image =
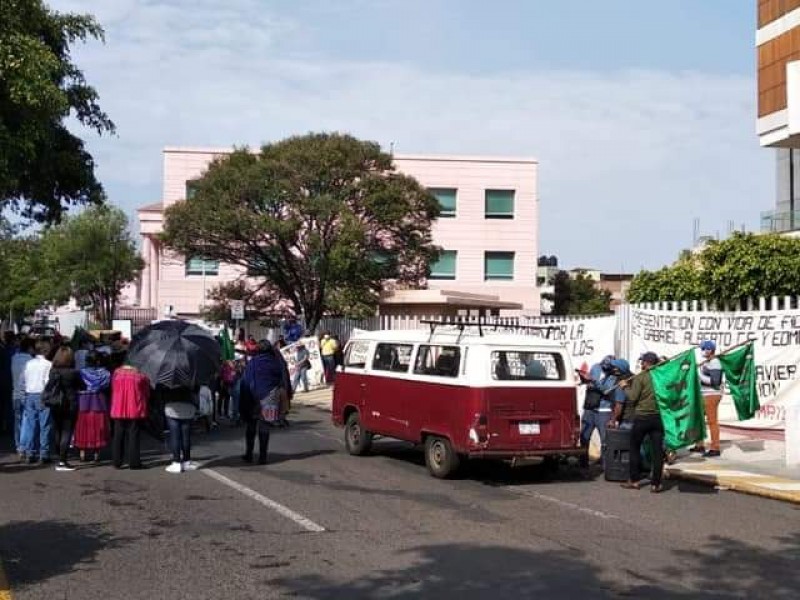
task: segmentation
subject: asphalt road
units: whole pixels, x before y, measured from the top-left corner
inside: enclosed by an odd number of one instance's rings
[[[800,511],[793,505],[675,482],[661,495],[624,490],[599,478],[587,480],[576,470],[564,467],[552,477],[539,468],[513,469],[491,464],[474,465],[457,481],[438,481],[427,475],[420,452],[399,442],[378,441],[373,457],[351,457],[344,452],[341,433],[330,425],[326,412],[300,407],[293,428],[274,433],[270,465],[262,467],[240,463],[242,429],[224,428],[217,433],[195,435],[194,456],[205,463],[205,469],[179,475],[166,474],[164,445],[149,443],[146,471],[116,471],[105,464],[68,473],[16,464],[7,454],[0,464],[0,553],[16,599],[182,599],[299,597],[304,598],[598,598],[621,597],[676,598],[797,598],[800,583]]]

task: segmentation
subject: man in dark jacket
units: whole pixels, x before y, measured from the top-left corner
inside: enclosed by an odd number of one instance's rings
[[[652,443],[653,457],[651,492],[656,493],[663,491],[662,480],[664,457],[664,431],[653,385],[650,369],[659,363],[659,358],[654,352],[646,352],[639,358],[643,370],[631,380],[626,380],[620,384],[625,390],[627,398],[626,404],[634,411],[633,424],[631,432],[630,459],[630,473],[628,481],[622,484],[623,488],[639,490],[640,486],[640,473],[641,447],[645,437],[649,435]]]

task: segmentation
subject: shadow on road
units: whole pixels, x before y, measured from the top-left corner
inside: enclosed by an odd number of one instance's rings
[[[15,588],[42,582],[56,576],[72,572],[79,567],[93,564],[99,552],[118,547],[129,540],[112,536],[99,524],[79,524],[60,521],[15,521],[0,526],[0,553],[9,576]]]
[[[328,455],[337,453],[337,450],[325,449],[319,449],[303,452],[289,453],[269,452],[268,457],[268,465],[273,465],[293,461],[298,461],[320,456]],[[251,467],[254,465],[246,463],[242,459],[240,455],[230,456],[219,457],[208,461],[203,464],[203,468],[230,467]]]
[[[682,568],[660,572],[645,564],[637,564],[635,558],[608,571],[593,563],[581,552],[551,551],[545,552],[498,546],[482,546],[467,544],[448,544],[424,546],[401,552],[412,565],[404,569],[376,571],[349,581],[329,581],[317,575],[271,580],[270,584],[280,586],[287,594],[316,599],[409,597],[470,599],[475,598],[601,598],[638,597],[654,599],[669,598],[746,598],[795,599],[800,585],[800,571],[795,567],[800,549],[800,538],[795,536],[780,540],[782,549],[772,552],[725,538],[713,538],[703,550],[681,553]]]

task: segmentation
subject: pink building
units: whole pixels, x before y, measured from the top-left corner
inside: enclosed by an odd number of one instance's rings
[[[440,261],[432,267],[429,289],[388,293],[381,307],[383,313],[432,312],[454,312],[456,308],[468,307],[490,313],[539,314],[539,292],[536,286],[538,232],[537,161],[528,159],[448,156],[415,156],[397,155],[395,159],[398,170],[414,177],[435,194],[442,204],[442,216],[434,225],[433,240],[445,250]],[[207,293],[217,285],[237,278],[243,273],[240,268],[211,261],[188,260],[163,248],[156,237],[162,230],[164,208],[187,197],[191,192],[191,181],[200,178],[213,158],[228,153],[230,149],[165,148],[162,201],[138,210],[143,255],[146,265],[141,282],[140,306],[157,308],[160,314],[169,309],[180,315],[197,315],[202,309]]]

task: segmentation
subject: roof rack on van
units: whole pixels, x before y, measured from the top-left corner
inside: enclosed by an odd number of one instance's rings
[[[456,327],[459,332],[458,342],[467,327],[477,327],[479,335],[483,337],[485,328],[491,328],[494,332],[500,327],[518,330],[536,330],[545,332],[544,339],[550,339],[551,333],[556,330],[560,330],[558,326],[552,325],[533,326],[527,325],[511,325],[506,323],[487,321],[484,319],[478,319],[477,321],[465,320],[461,318],[439,320],[421,320],[420,323],[430,325],[431,339],[434,334],[437,326],[447,326]]]

